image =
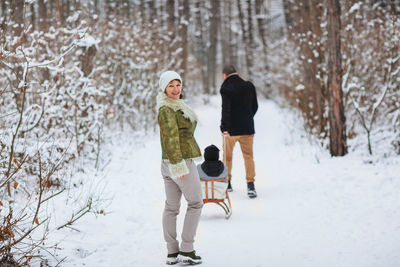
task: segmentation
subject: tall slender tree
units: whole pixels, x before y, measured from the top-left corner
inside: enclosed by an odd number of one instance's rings
[[[341,55],[340,29],[341,25],[340,16],[340,5],[339,0],[328,0],[328,36],[329,56],[328,67],[329,65],[328,82],[329,106],[330,151],[332,156],[344,156],[347,152],[346,133],[344,109],[342,97],[342,78]]]
[[[13,23],[15,23],[16,24],[12,27],[9,28],[13,30],[13,35],[15,36],[19,36],[21,33],[23,29],[24,8],[24,0],[15,0],[11,1],[11,19]]]
[[[232,11],[233,5],[228,1],[221,1],[221,10],[220,37],[222,57],[222,65],[230,64],[237,65],[237,46],[238,42],[237,38],[237,34],[232,30],[234,22],[234,19],[232,15]]]
[[[70,4],[70,0],[63,0],[63,17],[64,19],[69,17],[70,15],[71,6]]]
[[[30,11],[31,25],[32,29],[30,30],[35,31],[36,29],[36,16],[35,5],[36,4],[32,3],[30,5]]]
[[[180,47],[182,48],[181,57],[181,64],[180,68],[182,71],[182,76],[183,80],[186,80],[187,63],[188,59],[188,28],[190,16],[189,1],[190,0],[180,0],[180,7],[179,11],[180,16],[179,31],[180,40],[181,44]]]
[[[150,14],[149,17],[151,18],[150,21],[151,24],[157,21],[159,25],[161,23],[160,19],[158,17],[158,11],[157,7],[155,3],[155,0],[149,0],[148,2],[148,6],[150,10]]]
[[[43,0],[38,0],[38,5],[39,19],[39,23],[38,27],[40,31],[45,32],[47,32],[48,28],[48,24],[47,9],[47,2],[46,2]]]
[[[216,86],[216,77],[215,72],[216,74],[217,56],[218,34],[218,26],[220,23],[220,1],[211,1],[212,6],[211,7],[211,19],[209,33],[209,45],[210,45],[208,53],[208,78],[207,93],[214,93]]]
[[[228,14],[229,14],[229,3],[222,1],[221,4],[221,21],[220,25],[221,39],[221,46],[222,61],[223,65],[230,63],[231,59],[230,60],[229,42],[230,40],[228,36],[230,35],[229,30],[230,32],[230,18]]]
[[[204,27],[205,21],[205,17],[203,13],[204,7],[204,1],[200,0],[196,0],[194,4],[194,19],[195,23],[194,32],[195,30],[193,48],[194,46],[194,53],[199,64],[200,71],[200,75],[202,79],[202,89],[206,92],[208,77],[208,73],[206,69],[207,65],[207,51],[206,42],[207,44],[205,25]]]
[[[254,67],[253,53],[255,49],[255,44],[253,30],[254,32],[253,23],[253,0],[247,0],[247,32],[248,38],[247,36],[248,43],[246,44],[247,48],[246,55],[248,64],[249,72],[249,78],[252,78],[253,74],[253,65]]]
[[[166,6],[166,10],[168,17],[167,22],[167,26],[169,31],[174,31],[175,27],[175,19],[176,21],[175,14],[175,0],[167,0]]]
[[[62,1],[60,0],[56,0],[57,12],[58,21],[61,26],[64,25],[64,20],[65,20],[63,12],[63,8]]]
[[[251,65],[250,52],[249,54],[250,48],[249,31],[249,26],[251,25],[247,25],[248,27],[246,27],[246,14],[245,14],[243,6],[241,0],[237,0],[237,6],[239,15],[239,19],[241,28],[242,38],[242,42],[244,46],[245,56],[247,71],[248,76],[251,77]]]
[[[1,23],[4,23],[6,21],[7,15],[7,8],[8,4],[7,6],[8,2],[4,0],[2,1],[1,2],[1,13],[2,19]]]
[[[291,39],[293,36],[292,32],[293,22],[293,8],[291,2],[290,4],[290,0],[282,0],[283,9],[284,13],[285,23],[286,29],[288,34],[286,35]]]

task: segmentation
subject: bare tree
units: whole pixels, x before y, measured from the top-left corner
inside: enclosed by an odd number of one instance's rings
[[[24,0],[14,0],[12,1],[11,2],[11,20],[15,23],[14,27],[12,27],[14,36],[19,36],[21,33],[23,29],[23,21],[25,12],[24,11],[25,9]]]
[[[175,0],[167,0],[166,5],[166,9],[168,17],[167,22],[167,26],[169,31],[174,31],[175,27],[175,19],[176,21],[175,14]]]
[[[206,26],[205,17],[203,13],[204,7],[204,1],[200,0],[196,0],[194,4],[194,9],[193,7],[194,15],[194,23],[195,21],[194,32],[193,53],[197,60],[199,65],[202,87],[205,93],[207,89],[208,80],[207,63],[208,58],[207,55],[207,49],[206,45],[207,43]]]
[[[340,20],[340,7],[339,0],[328,0],[328,33],[329,55],[328,67],[329,65],[328,82],[329,106],[330,151],[332,156],[342,156],[347,154],[346,131],[344,109],[343,105],[342,80],[341,53],[340,46],[341,46],[340,39],[340,29],[341,25]]]
[[[179,11],[180,16],[179,29],[180,42],[180,46],[182,50],[181,55],[181,64],[180,68],[182,71],[182,76],[183,80],[186,80],[187,65],[189,49],[188,44],[188,28],[190,16],[189,0],[180,0]]]
[[[242,40],[244,47],[245,52],[246,68],[248,76],[251,77],[252,75],[251,69],[252,65],[251,55],[250,42],[250,30],[249,32],[251,26],[248,24],[246,24],[246,15],[241,0],[237,0],[237,6],[239,15],[240,27],[241,25]]]
[[[39,21],[39,25],[38,26],[39,30],[43,32],[47,32],[48,28],[48,23],[47,8],[46,4],[44,0],[38,0]]]
[[[258,32],[263,46],[263,51],[266,56],[267,54],[267,48],[268,50],[267,41],[267,35],[266,37],[267,31],[267,24],[268,24],[266,12],[264,13],[263,14],[264,9],[267,13],[270,10],[265,10],[266,9],[264,6],[264,1],[260,0],[256,0],[255,3],[255,9],[257,25]]]
[[[152,25],[156,20],[160,25],[161,22],[159,18],[158,17],[158,10],[156,5],[155,0],[149,0],[148,2],[148,6],[150,10],[150,15],[148,16],[152,19],[149,21]]]
[[[229,45],[230,41],[230,37],[229,39],[231,29],[230,26],[230,15],[229,17],[230,10],[229,6],[230,7],[229,3],[222,1],[221,6],[221,21],[220,25],[221,39],[221,44],[222,64],[224,65],[230,63],[231,59],[230,47]]]
[[[30,22],[32,29],[30,30],[35,31],[36,27],[36,14],[35,7],[34,3],[31,3],[30,6],[30,16],[31,22]]]
[[[1,13],[2,19],[1,23],[4,23],[7,19],[7,10],[8,4],[7,6],[8,2],[6,1],[1,1]]]
[[[290,0],[282,0],[283,10],[284,10],[285,22],[286,29],[288,33],[288,37],[291,38],[293,37],[292,31],[293,23],[293,16],[292,18],[293,7]]]
[[[216,59],[217,53],[218,29],[220,21],[220,1],[211,1],[211,17],[209,33],[209,39],[208,64],[207,70],[208,72],[208,81],[206,89],[206,93],[214,93],[216,86],[216,73],[217,57]]]
[[[259,59],[261,58],[264,63],[261,69],[258,73],[267,78],[260,79],[258,76],[254,78],[262,81],[258,81],[264,89],[265,94],[268,98],[271,94],[270,68],[270,64],[268,56],[268,24],[271,23],[270,12],[270,6],[266,7],[266,2],[261,0],[256,0],[254,9],[256,14],[256,22],[259,37],[261,41],[261,46],[262,55],[256,57]]]
[[[253,21],[253,2],[255,2],[251,0],[247,0],[247,38],[248,42],[246,45],[247,49],[246,54],[246,60],[248,65],[249,73],[248,73],[250,80],[253,76],[253,69],[254,65],[253,54],[256,46],[255,46]]]
[[[56,0],[56,5],[58,21],[61,26],[64,25],[64,19],[65,21],[64,15],[62,1],[60,0]]]

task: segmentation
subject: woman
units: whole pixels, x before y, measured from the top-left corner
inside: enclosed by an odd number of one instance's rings
[[[165,207],[163,215],[163,227],[164,237],[167,244],[168,255],[166,263],[171,265],[180,262],[191,264],[197,264],[201,263],[201,257],[196,255],[193,246],[195,236],[203,204],[201,188],[200,182],[196,166],[193,159],[201,156],[200,150],[193,135],[197,122],[197,118],[194,112],[185,104],[181,98],[182,86],[182,80],[179,74],[173,71],[166,71],[160,76],[159,85],[161,91],[157,97],[158,122],[160,127],[160,132],[162,152],[162,163],[161,170],[165,185],[166,198]],[[177,240],[176,226],[177,216],[179,211],[182,192],[188,204],[182,234],[182,241],[179,249],[179,244]]]

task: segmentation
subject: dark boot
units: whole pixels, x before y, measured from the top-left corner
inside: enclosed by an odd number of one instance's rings
[[[249,198],[256,198],[257,196],[256,190],[255,189],[254,182],[248,182],[247,184],[248,194]]]
[[[228,187],[227,188],[228,192],[232,192],[233,190],[231,185],[231,181],[229,179],[228,183]]]
[[[191,252],[179,252],[179,261],[183,263],[184,264],[195,265],[203,263],[201,257],[196,255],[194,250]]]
[[[179,253],[171,253],[173,254],[168,254],[167,257],[166,264],[170,265],[174,265],[178,263],[179,261],[178,257]]]

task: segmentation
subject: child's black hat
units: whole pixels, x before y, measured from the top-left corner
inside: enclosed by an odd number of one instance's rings
[[[206,161],[218,161],[219,159],[219,150],[215,145],[211,145],[207,147],[206,147],[204,151],[204,157]]]
[[[219,149],[214,145],[208,145],[204,150],[204,157],[205,161],[201,164],[201,168],[205,174],[211,177],[216,177],[220,175],[224,170],[224,165],[219,159]]]

